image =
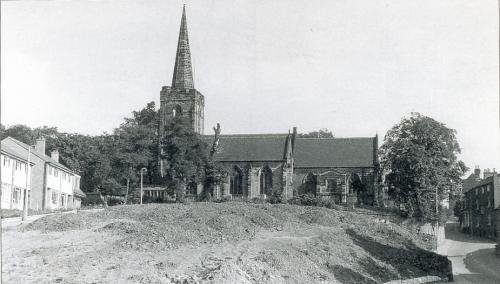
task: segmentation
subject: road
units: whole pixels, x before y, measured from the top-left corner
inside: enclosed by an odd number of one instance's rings
[[[495,243],[487,239],[472,237],[459,231],[458,223],[455,222],[446,224],[445,233],[445,240],[438,249],[438,252],[447,256],[451,260],[453,267],[454,283],[500,283],[500,257],[495,255]]]

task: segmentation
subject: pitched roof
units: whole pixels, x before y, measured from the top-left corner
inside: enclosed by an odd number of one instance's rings
[[[27,151],[24,150],[24,149],[17,147],[11,147],[13,146],[3,141],[1,143],[1,153],[9,156],[14,157],[19,160],[26,162],[27,160]]]
[[[190,52],[188,34],[187,28],[185,7],[184,5],[182,15],[180,29],[179,33],[177,50],[174,69],[172,83],[172,88],[179,88],[183,89],[185,88],[194,89],[194,84],[192,70],[191,56]]]
[[[280,161],[284,160],[283,156],[284,152],[287,134],[248,134],[246,135],[221,135],[219,140],[218,149],[214,156],[215,161]],[[202,138],[210,145],[215,137],[206,135]]]
[[[323,167],[373,167],[374,163],[375,137],[365,137],[361,138],[297,138],[295,142],[294,157],[294,166],[298,168]]]
[[[5,146],[5,149],[10,149],[10,151],[14,151],[23,157],[27,157],[28,153],[28,145],[11,137],[7,137],[1,141],[2,150]],[[57,168],[73,173],[73,171],[45,154],[40,152],[37,150],[32,148],[31,153],[32,154],[45,162],[46,162]]]
[[[296,168],[329,167],[374,167],[375,136],[365,138],[296,138],[295,142],[294,157],[294,165]],[[223,162],[236,161],[283,161],[286,142],[287,134],[254,134],[252,135],[221,135],[219,141],[218,150],[214,156],[215,160]],[[213,136],[202,136],[207,143],[211,144],[213,140]]]
[[[74,195],[82,197],[86,197],[86,195],[83,191],[82,192],[80,188],[75,188],[74,191]]]

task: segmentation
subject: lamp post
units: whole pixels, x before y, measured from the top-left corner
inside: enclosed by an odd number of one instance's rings
[[[22,221],[26,221],[28,216],[28,202],[29,204],[28,196],[29,188],[28,188],[31,175],[30,166],[30,160],[31,150],[31,146],[28,146],[27,169],[26,167],[26,184],[24,192],[23,204],[23,208]]]
[[[141,176],[141,180],[140,195],[140,203],[142,206],[143,202],[143,174],[146,170],[147,173],[147,169],[145,168],[141,168],[140,172]]]

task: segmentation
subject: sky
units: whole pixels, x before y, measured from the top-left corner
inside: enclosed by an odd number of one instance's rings
[[[219,122],[223,133],[285,133],[295,125],[301,133],[328,127],[337,137],[384,136],[387,130],[414,111],[429,116],[456,130],[462,150],[461,157],[470,168],[500,168],[498,7],[496,0],[468,1],[462,0],[422,1],[372,0],[278,0],[274,1],[226,0],[174,1],[158,0],[1,1],[1,120],[4,125],[57,126],[60,131],[95,135],[111,131],[135,110],[141,109],[152,100],[158,105],[161,87],[171,85],[182,7],[185,2],[196,89],[205,96],[205,134],[213,133],[212,126]]]

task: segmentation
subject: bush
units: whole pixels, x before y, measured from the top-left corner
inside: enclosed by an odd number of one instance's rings
[[[305,195],[296,196],[288,200],[288,204],[307,206],[311,206],[324,207],[331,209],[338,209],[339,205],[335,204],[334,200],[331,198],[325,199],[308,194],[303,194]]]
[[[229,196],[224,196],[219,199],[214,200],[214,202],[219,203],[231,201],[231,197]]]
[[[275,204],[282,203],[282,198],[280,193],[275,192],[274,191],[270,197],[269,196],[268,202],[272,204]]]
[[[112,206],[125,204],[124,203],[124,199],[115,197],[113,196],[111,196],[107,198],[107,202],[108,206]]]

